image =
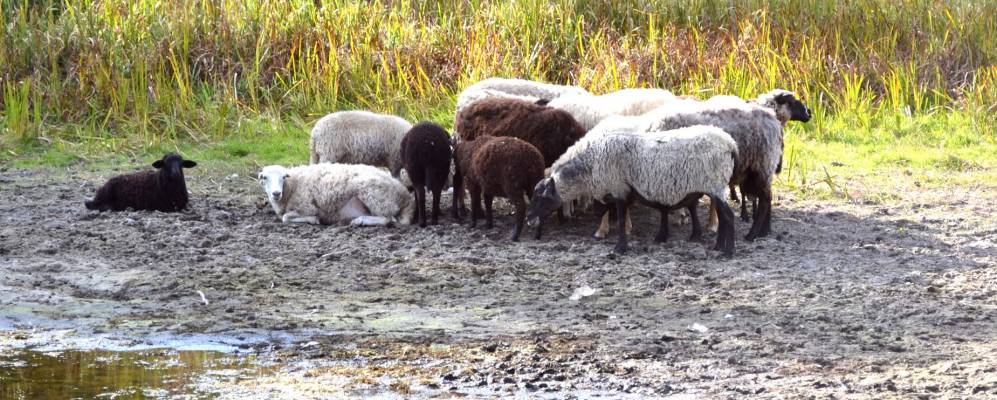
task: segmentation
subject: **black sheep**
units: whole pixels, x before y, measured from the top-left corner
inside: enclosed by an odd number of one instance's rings
[[[430,122],[420,122],[411,128],[404,136],[401,143],[401,157],[403,166],[407,173],[414,188],[416,203],[416,213],[421,228],[427,225],[426,209],[426,188],[433,193],[432,210],[432,224],[437,224],[440,211],[440,202],[441,192],[446,184],[450,169],[451,154],[452,154],[450,137],[446,130],[440,126]],[[456,218],[456,210],[451,210],[452,215]]]
[[[173,212],[183,210],[188,205],[188,195],[182,168],[195,168],[196,162],[182,159],[180,155],[168,154],[161,159],[156,161],[151,165],[158,171],[145,171],[113,177],[98,190],[93,200],[84,202],[87,209],[103,211],[109,210],[120,211],[130,208],[137,210],[154,210],[164,212]]]

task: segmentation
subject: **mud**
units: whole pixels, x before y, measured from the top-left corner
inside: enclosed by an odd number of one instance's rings
[[[861,197],[848,201],[813,201],[777,193],[772,237],[750,243],[741,239],[750,225],[739,221],[736,255],[728,261],[712,250],[712,235],[703,243],[686,242],[689,226],[674,226],[669,243],[652,243],[658,217],[646,208],[635,212],[630,254],[612,255],[613,242],[590,239],[598,222],[594,215],[551,224],[538,242],[528,230],[519,244],[506,241],[513,222],[508,206],[500,206],[495,230],[471,229],[445,218],[433,227],[356,228],[280,224],[265,202],[252,170],[190,170],[191,208],[183,213],[132,212],[100,213],[83,209],[83,201],[108,177],[119,171],[70,170],[0,170],[0,350],[91,339],[141,344],[159,335],[218,335],[232,338],[238,350],[277,354],[283,367],[268,375],[245,380],[204,380],[197,389],[226,398],[360,396],[443,396],[456,393],[473,396],[650,396],[867,398],[960,396],[997,397],[997,221],[992,210],[997,193],[991,186],[901,191],[889,205]],[[570,296],[585,285],[596,292],[573,302]]]

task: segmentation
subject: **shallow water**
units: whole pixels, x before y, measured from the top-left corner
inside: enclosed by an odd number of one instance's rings
[[[258,373],[254,356],[239,356],[212,351],[180,351],[160,349],[161,350],[123,351],[119,352],[102,350],[70,351],[47,353],[30,350],[19,350],[0,352],[0,399],[36,399],[107,398],[112,399],[177,398],[202,398],[211,394],[201,393],[194,396],[194,383],[200,377],[211,374],[222,375],[229,379],[237,379]]]

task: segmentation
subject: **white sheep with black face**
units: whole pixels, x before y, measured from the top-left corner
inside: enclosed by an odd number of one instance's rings
[[[334,224],[348,223],[352,225],[379,226],[394,223],[409,224],[415,210],[411,195],[401,183],[386,172],[374,167],[363,165],[325,163],[289,168],[277,165],[265,166],[259,174],[259,181],[275,213],[285,223]]]

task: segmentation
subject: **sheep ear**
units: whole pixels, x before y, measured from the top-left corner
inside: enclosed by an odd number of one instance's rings
[[[164,165],[164,161],[162,160],[157,160],[151,165],[155,168],[159,169],[163,167]]]
[[[195,161],[189,160],[184,160],[182,164],[183,168],[194,168],[197,164]]]
[[[794,96],[788,93],[784,93],[776,96],[775,99],[777,104],[785,104],[791,102],[794,98]]]

